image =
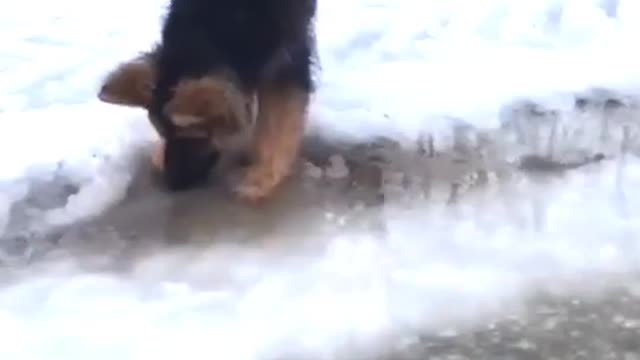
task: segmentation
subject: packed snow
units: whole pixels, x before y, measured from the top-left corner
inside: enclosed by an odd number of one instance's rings
[[[151,253],[126,274],[87,273],[65,256],[32,266],[16,282],[9,264],[0,266],[0,357],[8,359],[159,359],[190,358],[257,359],[308,352],[319,357],[329,356],[337,349],[352,346],[376,352],[384,340],[407,333],[446,329],[457,321],[477,319],[524,294],[539,281],[637,270],[640,207],[640,165],[635,158],[614,158],[588,170],[574,172],[542,184],[530,179],[513,183],[509,191],[470,198],[454,209],[427,201],[384,208],[385,237],[343,226],[329,214],[321,221],[334,222],[340,231],[280,230],[270,236],[292,236],[300,242],[320,240],[325,245],[315,253],[301,256],[264,247],[200,245]],[[562,112],[571,112],[576,94],[599,87],[635,98],[640,92],[640,47],[634,45],[640,35],[640,3],[636,0],[320,0],[317,23],[318,47],[321,64],[309,131],[332,137],[366,140],[384,134],[408,143],[425,134],[445,134],[456,118],[481,129],[497,129],[504,106],[526,98]],[[43,219],[51,226],[62,226],[97,217],[126,198],[140,156],[156,137],[143,111],[100,104],[95,94],[104,74],[119,63],[150,47],[157,38],[165,1],[152,0],[94,2],[73,0],[22,0],[0,12],[0,189],[0,240],[11,220],[11,207],[25,200],[34,180],[48,182],[61,175],[80,189],[60,207],[44,211]]]

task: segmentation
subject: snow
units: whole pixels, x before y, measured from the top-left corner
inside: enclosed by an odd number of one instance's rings
[[[400,0],[389,6],[387,2],[352,1],[339,7],[330,2],[321,5],[320,17],[327,20],[329,31],[320,31],[319,40],[325,70],[318,117],[324,120],[343,118],[345,110],[353,113],[349,121],[333,121],[321,124],[340,132],[368,136],[373,132],[395,131],[405,135],[444,126],[442,116],[464,117],[466,121],[485,126],[496,126],[496,113],[504,103],[519,97],[532,97],[561,108],[564,102],[557,96],[598,86],[605,86],[628,90],[640,81],[640,72],[636,65],[640,56],[639,50],[627,45],[635,41],[638,28],[635,18],[637,3],[632,1],[618,1],[618,19],[611,19],[598,1],[536,1],[526,5],[516,1],[422,1]],[[367,128],[360,126],[366,120]]]
[[[80,265],[64,259],[35,266],[19,281],[0,287],[0,357],[10,359],[105,359],[190,358],[259,359],[264,356],[305,350],[321,357],[342,346],[359,345],[374,349],[379,338],[411,329],[432,329],[499,310],[503,302],[526,293],[532,283],[545,279],[637,270],[639,204],[640,166],[634,158],[623,164],[613,159],[594,170],[576,172],[546,183],[524,178],[509,191],[470,199],[454,209],[431,203],[385,208],[386,238],[346,228],[320,240],[327,246],[312,256],[300,258],[252,248],[215,246],[151,254],[127,275],[85,273]],[[640,34],[640,3],[636,0],[448,0],[321,0],[317,27],[322,67],[319,92],[313,105],[311,131],[363,139],[386,133],[405,140],[448,129],[453,117],[485,129],[499,126],[502,107],[524,97],[564,111],[573,106],[574,93],[600,87],[636,96],[640,87],[640,48],[634,46]],[[22,0],[0,14],[0,152],[0,234],[4,233],[12,205],[26,198],[31,179],[49,179],[62,174],[80,188],[62,207],[46,210],[45,220],[52,225],[70,224],[99,215],[125,197],[140,154],[156,138],[142,111],[100,104],[94,95],[103,75],[117,63],[145,50],[156,40],[164,2],[152,0],[95,2]],[[537,205],[544,202],[543,231],[538,230]],[[303,241],[326,235],[305,231],[295,235]],[[324,221],[341,222],[329,215]]]

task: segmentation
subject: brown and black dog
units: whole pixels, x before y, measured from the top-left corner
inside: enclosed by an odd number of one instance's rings
[[[162,162],[168,186],[173,190],[189,188],[204,178],[220,152],[250,135],[252,162],[235,190],[242,199],[256,201],[269,197],[290,172],[297,156],[304,131],[310,97],[314,89],[312,71],[315,55],[315,40],[312,22],[316,12],[316,0],[172,0],[162,30],[161,43],[155,49],[119,66],[107,77],[99,95],[100,99],[109,103],[146,108],[150,119],[166,144]]]

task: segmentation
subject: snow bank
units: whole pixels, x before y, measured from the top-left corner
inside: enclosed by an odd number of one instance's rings
[[[497,0],[470,1],[466,0],[440,1],[435,0],[363,1],[335,1],[320,2],[319,39],[324,70],[317,108],[318,126],[361,138],[388,132],[414,137],[416,133],[433,131],[449,125],[449,118],[456,117],[481,127],[496,127],[498,110],[507,103],[520,98],[532,98],[556,108],[566,108],[573,100],[569,95],[595,87],[603,87],[636,92],[640,83],[640,71],[636,65],[640,59],[640,49],[628,45],[636,42],[640,29],[637,20],[640,5],[633,0],[610,1],[552,0],[524,3],[519,1]]]

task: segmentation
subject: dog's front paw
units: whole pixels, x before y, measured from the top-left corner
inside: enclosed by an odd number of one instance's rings
[[[238,182],[233,188],[235,195],[243,201],[254,204],[260,203],[268,199],[275,191],[279,183],[276,176],[275,177],[272,170],[259,164],[248,167]]]

